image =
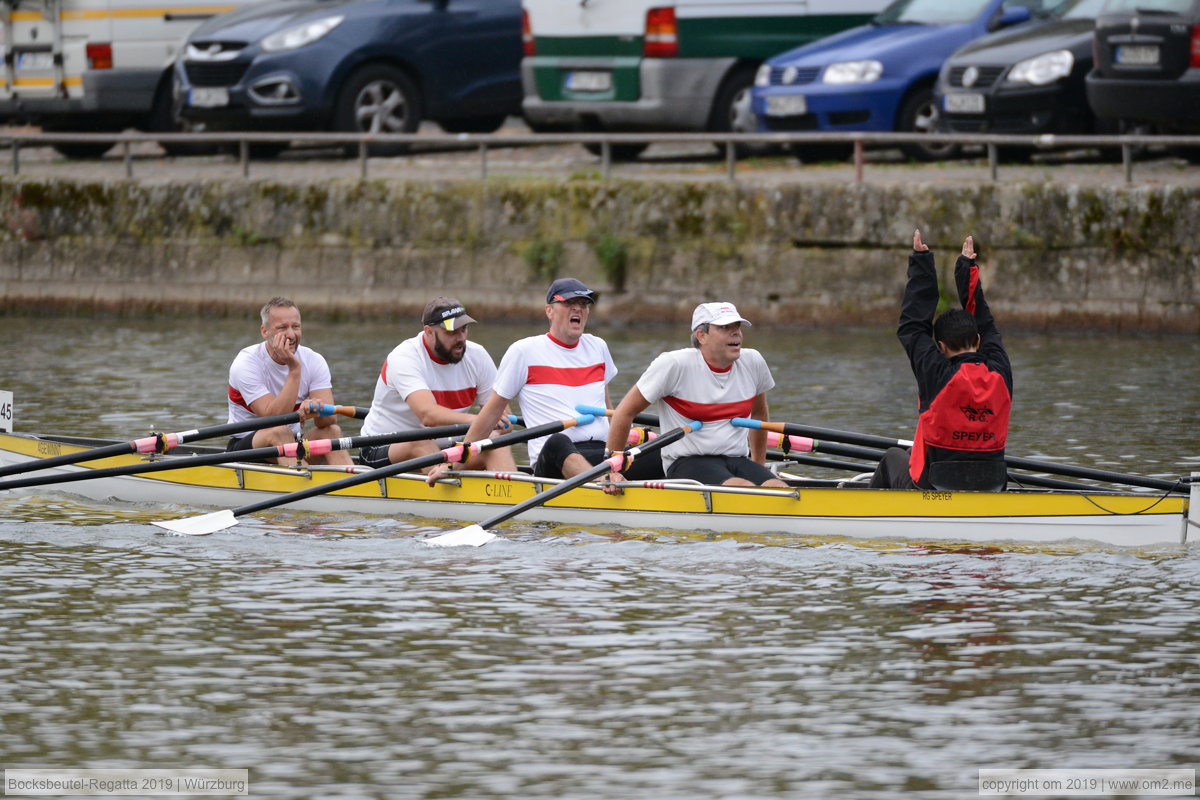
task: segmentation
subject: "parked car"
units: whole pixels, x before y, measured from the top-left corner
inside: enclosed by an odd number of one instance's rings
[[[964,133],[1037,134],[1119,133],[1116,121],[1098,121],[1087,103],[1085,79],[1093,64],[1092,43],[1096,16],[1127,0],[1075,0],[1062,9],[1056,19],[987,35],[962,46],[946,60],[940,73],[936,91],[944,125],[948,131]]]
[[[519,0],[272,0],[213,18],[193,32],[175,68],[180,116],[209,130],[332,131],[384,133],[413,133],[423,119],[434,120],[450,132],[492,132],[510,115],[520,113],[521,10]]]
[[[1200,134],[1200,0],[1124,0],[1112,3],[1111,12],[1098,17],[1094,34],[1096,61],[1086,80],[1087,98],[1096,116],[1106,120],[1146,124],[1163,133]],[[1179,151],[1192,162],[1200,164],[1200,148],[1189,148]]]
[[[231,11],[249,0],[219,0],[219,5],[188,0],[63,0],[19,3],[8,0],[0,17],[0,47],[4,52],[4,79],[0,81],[0,124],[36,124],[51,133],[115,133],[131,127],[150,132],[174,131],[171,64],[183,39],[203,20],[223,11]],[[52,147],[69,158],[96,158],[105,154],[113,144],[94,142],[61,142]],[[191,146],[174,144],[166,148],[171,153],[192,152]]]
[[[943,62],[959,46],[986,33],[1048,15],[1062,0],[896,0],[869,23],[770,58],[758,71],[751,108],[759,117],[764,131],[876,131],[931,132],[940,130],[939,110],[934,98],[934,85]],[[957,146],[922,142],[901,147],[906,156],[920,160],[935,160],[956,155]],[[810,147],[797,153],[802,161],[849,154],[849,145]]]
[[[800,2],[749,0],[525,0],[524,112],[530,126],[540,130],[629,131],[758,131],[758,123],[750,112],[750,92],[756,71],[762,61],[788,47],[810,42],[870,19],[885,6],[888,0],[807,0]],[[615,158],[634,158],[646,148],[641,144],[622,144],[611,149]]]

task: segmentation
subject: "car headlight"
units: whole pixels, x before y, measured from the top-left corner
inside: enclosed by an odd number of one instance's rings
[[[833,84],[867,83],[876,81],[881,77],[883,70],[883,64],[876,60],[857,60],[859,61],[839,62],[828,65],[825,69],[822,82]]]
[[[344,16],[339,15],[324,18],[313,21],[272,34],[262,39],[261,46],[265,52],[275,52],[296,49],[317,41],[328,33],[344,20]]]
[[[754,81],[754,85],[760,87],[765,87],[770,85],[770,77],[772,69],[769,64],[764,63],[757,70]]]
[[[1060,50],[1047,53],[1018,62],[1010,71],[1006,80],[1011,83],[1026,83],[1038,86],[1047,85],[1070,74],[1074,63],[1073,54],[1068,50]]]

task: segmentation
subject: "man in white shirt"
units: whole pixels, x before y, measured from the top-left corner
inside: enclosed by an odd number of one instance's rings
[[[764,431],[749,432],[730,423],[735,416],[768,420],[767,392],[775,385],[769,368],[759,351],[742,347],[743,325],[750,326],[732,303],[712,302],[699,304],[692,315],[692,347],[659,354],[614,411],[608,438],[609,454],[623,450],[633,417],[656,402],[662,430],[671,430],[696,419],[704,423],[701,429],[662,449],[662,459],[668,479],[692,479],[708,485],[786,487],[765,465],[766,444]],[[613,482],[626,479],[619,473],[611,474]],[[605,487],[611,493],[619,493],[619,487]]]
[[[438,297],[427,303],[422,313],[423,331],[396,346],[387,357],[377,380],[371,409],[362,427],[363,436],[440,426],[471,423],[476,419],[469,409],[487,401],[492,394],[496,368],[490,356],[482,346],[468,339],[470,325],[476,322],[456,298]],[[451,444],[433,439],[362,448],[359,458],[370,467],[380,467],[428,454]],[[516,469],[510,448],[498,448],[473,456],[465,468],[512,472]],[[498,419],[496,435],[510,429],[506,412]]]
[[[332,379],[326,360],[310,348],[301,345],[301,315],[296,304],[284,297],[274,297],[260,309],[262,342],[242,349],[230,367],[227,391],[228,419],[231,423],[296,412],[300,415],[300,423],[289,426],[277,426],[237,435],[230,440],[226,450],[233,451],[290,444],[302,437],[309,440],[341,438],[342,432],[334,416],[314,418],[314,428],[302,434],[302,426],[319,404],[333,404]],[[308,463],[351,466],[352,462],[348,452],[338,450],[322,456],[310,456]]]
[[[585,331],[596,294],[578,279],[564,278],[554,281],[547,291],[545,311],[550,326],[547,333],[515,341],[501,360],[493,394],[483,406],[467,435],[467,442],[484,438],[495,426],[511,400],[518,400],[526,426],[530,427],[578,416],[577,404],[609,408],[607,385],[618,372],[605,341]],[[603,459],[608,417],[597,417],[594,421],[527,444],[534,475],[556,478],[572,477]],[[641,466],[646,478],[661,476],[657,459],[647,458]],[[441,471],[430,474],[431,481]]]

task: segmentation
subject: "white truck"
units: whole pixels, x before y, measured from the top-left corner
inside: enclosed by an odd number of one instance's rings
[[[219,0],[209,3],[181,0],[0,0],[0,32],[3,36],[3,74],[0,78],[0,124],[34,124],[49,132],[118,132],[132,127],[152,132],[175,130],[171,65],[184,38],[202,19],[242,6],[247,0]],[[63,143],[54,147],[69,158],[101,157],[112,145],[93,143]]]
[[[887,0],[523,0],[525,57],[522,63],[525,117],[535,130],[625,131],[757,131],[757,122],[750,108],[750,92],[758,65],[771,56],[864,22],[888,5]],[[611,150],[616,158],[634,158],[644,149],[644,145],[622,145]]]

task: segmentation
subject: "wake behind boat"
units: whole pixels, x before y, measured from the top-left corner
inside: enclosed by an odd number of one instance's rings
[[[1188,512],[1200,499],[1200,484],[1192,483],[1190,494],[1081,490],[1010,489],[1004,492],[870,490],[839,487],[835,481],[789,477],[789,489],[716,487],[687,482],[663,481],[627,483],[623,496],[606,495],[598,484],[588,483],[525,511],[522,519],[573,525],[697,532],[986,543],[1083,540],[1110,545],[1135,547],[1186,543],[1193,521]],[[296,500],[291,507],[319,512],[436,518],[472,523],[486,520],[506,508],[530,499],[559,481],[524,474],[462,471],[430,488],[421,474],[402,474]],[[206,466],[188,466],[149,474],[96,477],[48,488],[90,498],[211,508],[241,506],[329,484],[363,468],[293,468],[268,464],[238,462]],[[0,463],[21,464],[114,444],[107,440],[0,432]],[[206,448],[181,448],[168,454],[126,454],[30,472],[36,477],[191,458]]]

